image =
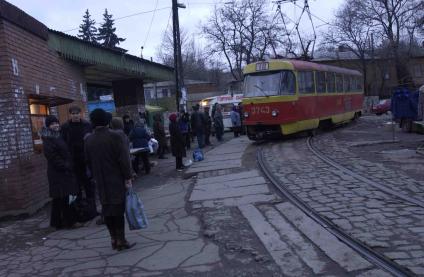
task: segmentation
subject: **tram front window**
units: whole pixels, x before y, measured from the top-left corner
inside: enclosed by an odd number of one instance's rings
[[[295,80],[293,72],[289,71],[274,72],[276,73],[264,72],[260,73],[252,74],[245,76],[244,85],[245,90],[244,93],[244,97],[258,97],[269,96],[286,95],[295,94]]]
[[[263,73],[247,75],[244,82],[245,86],[244,97],[253,97],[272,96],[279,95],[281,72],[275,73]]]

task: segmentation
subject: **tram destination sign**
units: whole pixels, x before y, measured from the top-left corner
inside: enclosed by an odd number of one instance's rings
[[[264,71],[269,69],[269,63],[267,62],[258,62],[260,63],[256,63],[256,71]]]

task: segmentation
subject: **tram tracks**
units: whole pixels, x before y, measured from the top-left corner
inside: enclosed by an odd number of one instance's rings
[[[359,240],[353,237],[333,223],[333,222],[320,214],[306,204],[303,200],[288,189],[270,169],[264,156],[263,147],[262,145],[257,152],[257,160],[260,168],[265,175],[276,188],[291,202],[306,214],[336,237],[372,263],[395,276],[415,276],[411,272],[368,246]],[[399,195],[399,193],[394,191],[358,174],[342,166],[333,161],[314,148],[311,141],[313,138],[309,137],[306,142],[309,150],[320,159],[330,165],[362,182],[364,182],[386,193],[418,206],[423,207],[424,203],[422,201],[403,195]]]
[[[312,141],[314,137],[308,137],[307,142],[306,142],[309,149],[313,154],[326,163],[331,166],[352,177],[383,192],[390,195],[400,199],[414,205],[424,208],[424,202],[418,199],[399,193],[399,192],[385,186],[376,182],[357,173],[341,165],[334,161],[330,158],[326,156],[314,147]]]

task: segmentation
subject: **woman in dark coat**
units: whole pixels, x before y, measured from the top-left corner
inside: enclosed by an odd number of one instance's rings
[[[98,189],[100,201],[102,205],[102,214],[111,237],[111,243],[113,249],[121,250],[130,248],[134,245],[127,242],[125,236],[125,222],[124,218],[126,189],[132,187],[130,159],[128,153],[128,147],[120,134],[108,128],[110,119],[105,111],[101,109],[95,109],[90,114],[90,119],[95,131],[85,139],[85,151],[88,165]]]
[[[180,171],[184,169],[183,161],[182,161],[184,156],[185,158],[186,154],[185,145],[185,141],[183,136],[180,130],[177,120],[177,115],[174,113],[169,116],[169,118],[170,122],[169,127],[171,146],[172,155],[175,156],[176,160],[176,168],[179,172]]]
[[[159,146],[157,151],[158,153],[158,158],[161,159],[167,159],[164,155],[165,151],[165,149],[167,146],[166,136],[164,127],[162,123],[161,116],[160,114],[155,114],[154,117],[154,121],[153,128],[154,136],[157,141]]]
[[[134,122],[130,119],[129,115],[124,115],[122,119],[123,119],[124,129],[123,129],[125,134],[128,136],[129,136],[129,134],[132,130],[134,127]]]
[[[45,125],[40,132],[41,137],[43,141],[43,151],[48,163],[47,171],[49,186],[49,192],[52,202],[50,226],[54,227],[58,229],[72,227],[76,222],[76,221],[69,204],[69,195],[77,195],[78,189],[73,171],[72,159],[66,143],[60,135],[60,127],[58,119],[54,116],[50,115],[45,119]]]
[[[136,155],[133,164],[133,169],[137,174],[139,170],[139,159],[141,156],[143,163],[144,169],[147,175],[150,173],[150,165],[149,156],[150,152],[148,146],[149,141],[151,138],[146,129],[144,123],[140,121],[135,124],[134,129],[130,132],[129,137],[133,148],[145,148],[146,150]]]

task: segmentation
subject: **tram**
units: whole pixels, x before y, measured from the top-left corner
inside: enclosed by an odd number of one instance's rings
[[[307,131],[311,132],[321,126],[325,126],[347,122],[361,115],[363,100],[363,83],[361,73],[357,71],[338,67],[318,64],[310,62],[294,60],[271,60],[249,64],[244,69],[244,93],[242,102],[244,115],[243,123],[246,127],[249,139],[256,140],[270,137],[293,134],[298,132]]]

